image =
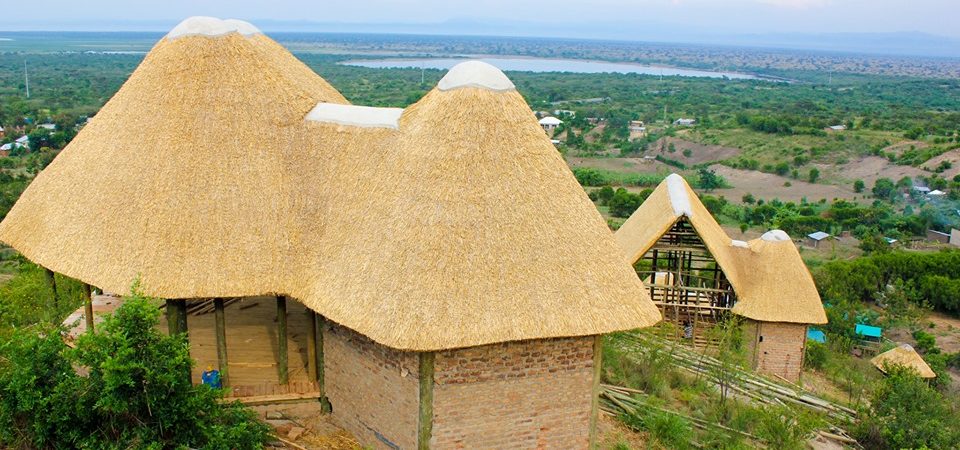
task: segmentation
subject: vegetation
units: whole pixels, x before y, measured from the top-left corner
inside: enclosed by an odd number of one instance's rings
[[[221,403],[223,393],[203,385],[194,386],[188,377],[192,363],[185,336],[166,336],[156,330],[160,313],[155,303],[135,293],[103,322],[97,333],[80,336],[75,349],[68,348],[61,337],[62,330],[45,324],[18,329],[6,340],[0,342],[0,444],[20,448],[188,448],[249,449],[260,448],[267,440],[269,428],[238,402]]]

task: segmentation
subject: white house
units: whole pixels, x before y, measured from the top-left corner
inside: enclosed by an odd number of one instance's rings
[[[564,122],[559,119],[555,117],[549,116],[540,119],[539,123],[542,128],[548,132],[552,132],[556,128]]]
[[[17,146],[20,146],[25,147],[29,146],[29,139],[27,135],[25,135],[21,137],[16,139],[14,143],[16,147]]]
[[[694,119],[684,118],[680,118],[674,121],[674,125],[683,126],[692,126],[696,124],[696,120]]]
[[[45,123],[38,125],[41,129],[42,128],[52,131],[56,130],[56,124],[50,123]]]
[[[829,126],[828,129],[832,131],[842,131],[846,130],[846,126],[841,124],[842,125],[837,125]]]
[[[939,190],[934,190],[929,192],[925,195],[932,197],[940,197],[945,195],[947,194],[943,191]]]

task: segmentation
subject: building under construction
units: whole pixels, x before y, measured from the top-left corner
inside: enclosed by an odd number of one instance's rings
[[[667,177],[616,233],[616,238],[666,321],[674,325],[666,330],[667,337],[698,346],[715,346],[719,337],[710,332],[716,324],[735,314],[744,319],[744,339],[754,366],[760,370],[794,380],[798,378],[802,364],[807,324],[826,324],[826,316],[811,276],[792,241],[783,231],[775,230],[749,242],[734,240],[727,235],[683,178],[675,174]]]

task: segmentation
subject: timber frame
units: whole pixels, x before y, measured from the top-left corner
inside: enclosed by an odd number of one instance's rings
[[[665,337],[680,341],[690,342],[696,346],[716,346],[707,332],[720,321],[725,319],[736,302],[736,295],[728,279],[698,233],[686,217],[680,217],[668,231],[662,235],[635,265],[638,274],[649,291],[650,297],[660,310],[665,321],[676,326]]]

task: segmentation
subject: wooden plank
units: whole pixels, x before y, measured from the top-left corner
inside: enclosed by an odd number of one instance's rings
[[[228,359],[225,328],[225,318],[224,301],[221,297],[213,300],[215,312],[215,332],[217,351],[219,369],[222,386],[227,388],[230,384],[229,379]]]
[[[432,433],[433,415],[434,362],[435,358],[435,353],[431,352],[421,352],[419,355],[419,406],[418,429],[418,450],[429,450]]]
[[[279,394],[256,396],[252,396],[236,398],[226,398],[222,401],[231,401],[238,400],[242,403],[249,406],[291,402],[317,399],[321,395],[317,392],[310,392],[306,393],[297,393]]]
[[[91,285],[82,282],[82,290],[84,301],[84,313],[86,325],[86,333],[94,333],[94,316],[91,291]]]
[[[277,324],[278,356],[278,368],[279,382],[282,386],[288,384],[289,380],[288,355],[288,348],[287,341],[288,337],[287,328],[287,300],[285,296],[277,296]]]
[[[602,354],[602,336],[598,335],[594,337],[593,354],[593,374],[592,397],[589,437],[589,449],[594,450],[597,448],[597,425],[599,406],[599,398],[601,390],[600,386],[601,376]]]

